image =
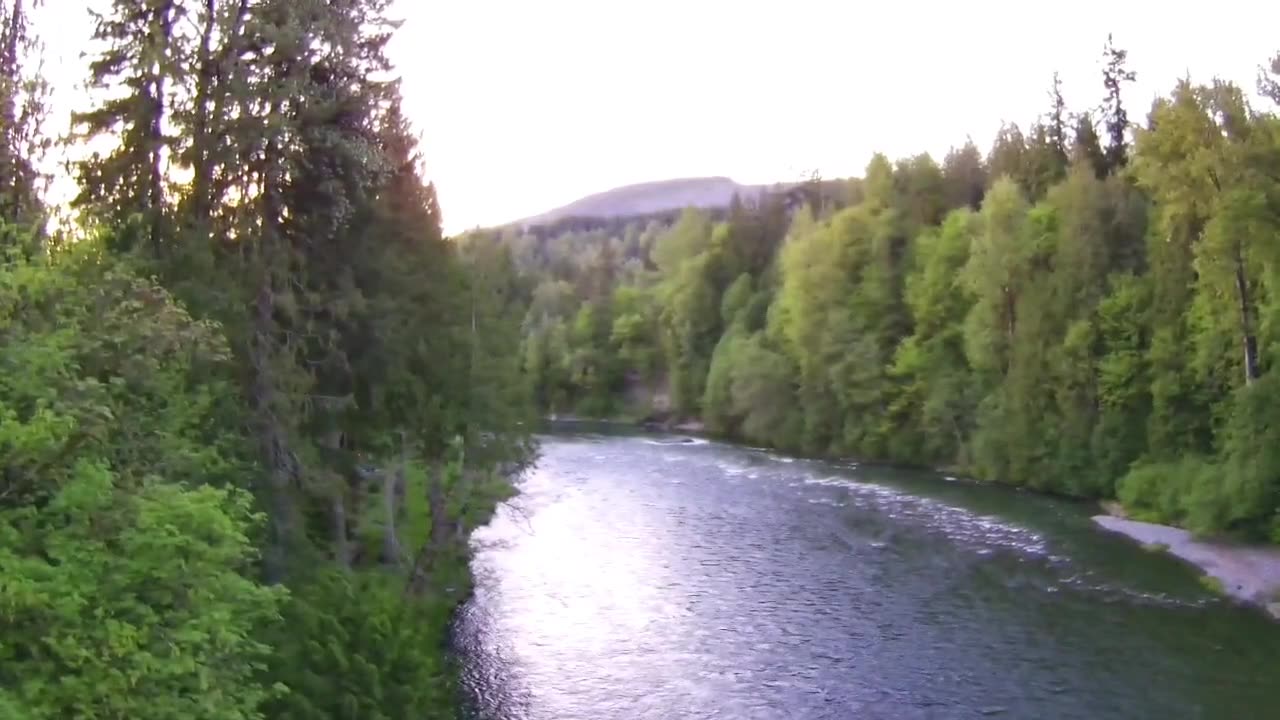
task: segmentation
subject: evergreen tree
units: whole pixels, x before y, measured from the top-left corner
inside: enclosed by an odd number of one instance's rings
[[[39,169],[50,143],[42,131],[48,112],[49,85],[41,76],[39,62],[40,42],[30,26],[28,11],[22,0],[0,0],[0,223],[11,230],[17,231],[39,223],[44,215],[42,195],[48,180]]]
[[[438,629],[458,597],[439,588],[464,585],[466,532],[502,494],[504,485],[493,473],[517,471],[529,457],[529,416],[518,361],[515,309],[524,297],[507,252],[462,256],[443,240],[434,189],[422,180],[414,144],[384,50],[392,29],[384,0],[338,3],[273,0],[210,0],[206,2],[117,0],[96,21],[100,50],[92,66],[91,84],[128,90],[76,116],[83,136],[116,140],[115,149],[82,162],[79,206],[96,221],[133,230],[114,234],[114,248],[135,254],[195,310],[225,327],[240,386],[237,427],[257,459],[235,483],[258,493],[269,514],[263,557],[266,576],[296,591],[286,611],[324,633],[344,590],[323,580],[324,558],[353,573],[390,571],[388,583],[355,583],[370,595],[365,606],[341,611],[348,625],[420,621]],[[448,694],[436,647],[410,647],[394,658],[377,654],[353,635],[313,655],[314,636],[287,634],[273,639],[278,651],[270,675],[294,682],[356,663],[368,670],[327,694],[279,699],[275,711],[302,716],[350,702],[376,717],[424,716]],[[428,685],[400,700],[382,696],[382,688],[401,672]]]
[[[1062,86],[1059,75],[1056,71],[1053,75],[1052,84],[1049,92],[1050,108],[1044,122],[1047,145],[1057,166],[1065,168],[1069,160],[1068,133],[1069,113],[1061,90]]]
[[[118,134],[119,142],[106,155],[96,152],[79,164],[80,193],[75,204],[119,227],[139,218],[135,237],[129,235],[119,238],[125,248],[144,241],[157,256],[162,253],[169,198],[167,187],[168,158],[175,152],[173,136],[166,132],[171,96],[187,76],[184,58],[191,53],[184,35],[173,32],[177,23],[189,13],[189,3],[179,0],[140,2],[136,0],[114,0],[106,13],[95,13],[94,41],[104,46],[90,62],[89,89],[103,91],[122,86],[131,89],[129,94],[105,101],[95,108],[73,116],[83,141],[106,135]]]
[[[1029,192],[1034,182],[1030,172],[1031,164],[1026,139],[1021,130],[1016,124],[1005,124],[1000,129],[988,154],[986,162],[989,187],[994,185],[997,180],[1002,177],[1011,178],[1022,187],[1024,192]]]
[[[947,207],[952,209],[966,207],[975,210],[979,208],[987,186],[987,170],[980,152],[970,138],[961,148],[952,148],[945,157],[942,170]]]
[[[1125,84],[1136,80],[1136,73],[1127,68],[1128,52],[1116,46],[1110,33],[1103,51],[1104,68],[1103,73],[1103,83],[1106,93],[1103,103],[1107,141],[1105,155],[1108,172],[1113,173],[1124,167],[1128,163],[1129,129],[1130,124],[1126,107],[1123,102],[1123,89]]]
[[[1259,68],[1258,81],[1258,93],[1276,105],[1280,105],[1280,52],[1270,60],[1269,66]]]
[[[1097,177],[1102,178],[1108,174],[1107,158],[1098,135],[1094,120],[1090,113],[1086,112],[1076,115],[1075,119],[1070,158],[1071,163],[1078,164],[1083,164],[1092,169]]]

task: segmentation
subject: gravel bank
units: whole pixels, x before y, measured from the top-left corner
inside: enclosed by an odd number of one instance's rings
[[[1168,552],[1198,567],[1221,582],[1225,592],[1242,601],[1263,607],[1280,620],[1280,547],[1252,546],[1236,545],[1197,539],[1188,531],[1178,528],[1103,515],[1093,517],[1094,522],[1108,530],[1123,534],[1141,543],[1167,546]]]

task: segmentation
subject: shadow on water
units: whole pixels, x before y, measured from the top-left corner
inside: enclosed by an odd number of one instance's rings
[[[1086,505],[916,471],[786,458],[760,450],[592,424],[544,439],[544,457],[513,499],[475,537],[476,594],[459,615],[456,634],[475,717],[490,720],[690,718],[964,718],[991,715],[1024,718],[1262,718],[1280,705],[1280,626],[1208,595],[1185,565],[1093,528]]]

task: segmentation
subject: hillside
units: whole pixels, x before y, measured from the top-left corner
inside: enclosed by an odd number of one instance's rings
[[[710,208],[727,206],[735,193],[746,199],[762,192],[767,187],[762,185],[742,185],[725,176],[666,180],[625,186],[590,195],[548,212],[514,222],[513,225],[545,225],[569,217],[594,218],[607,218],[645,215],[692,206]]]

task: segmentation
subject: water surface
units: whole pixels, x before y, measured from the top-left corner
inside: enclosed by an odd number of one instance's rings
[[[918,472],[785,458],[762,451],[704,442],[681,443],[670,437],[578,433],[545,438],[541,463],[521,483],[521,493],[474,535],[476,594],[460,613],[456,634],[475,717],[487,720],[628,720],[812,718],[914,719],[995,717],[1086,720],[1172,718],[1237,720],[1280,717],[1280,625],[1208,595],[1187,566],[1092,528],[1085,506]]]

